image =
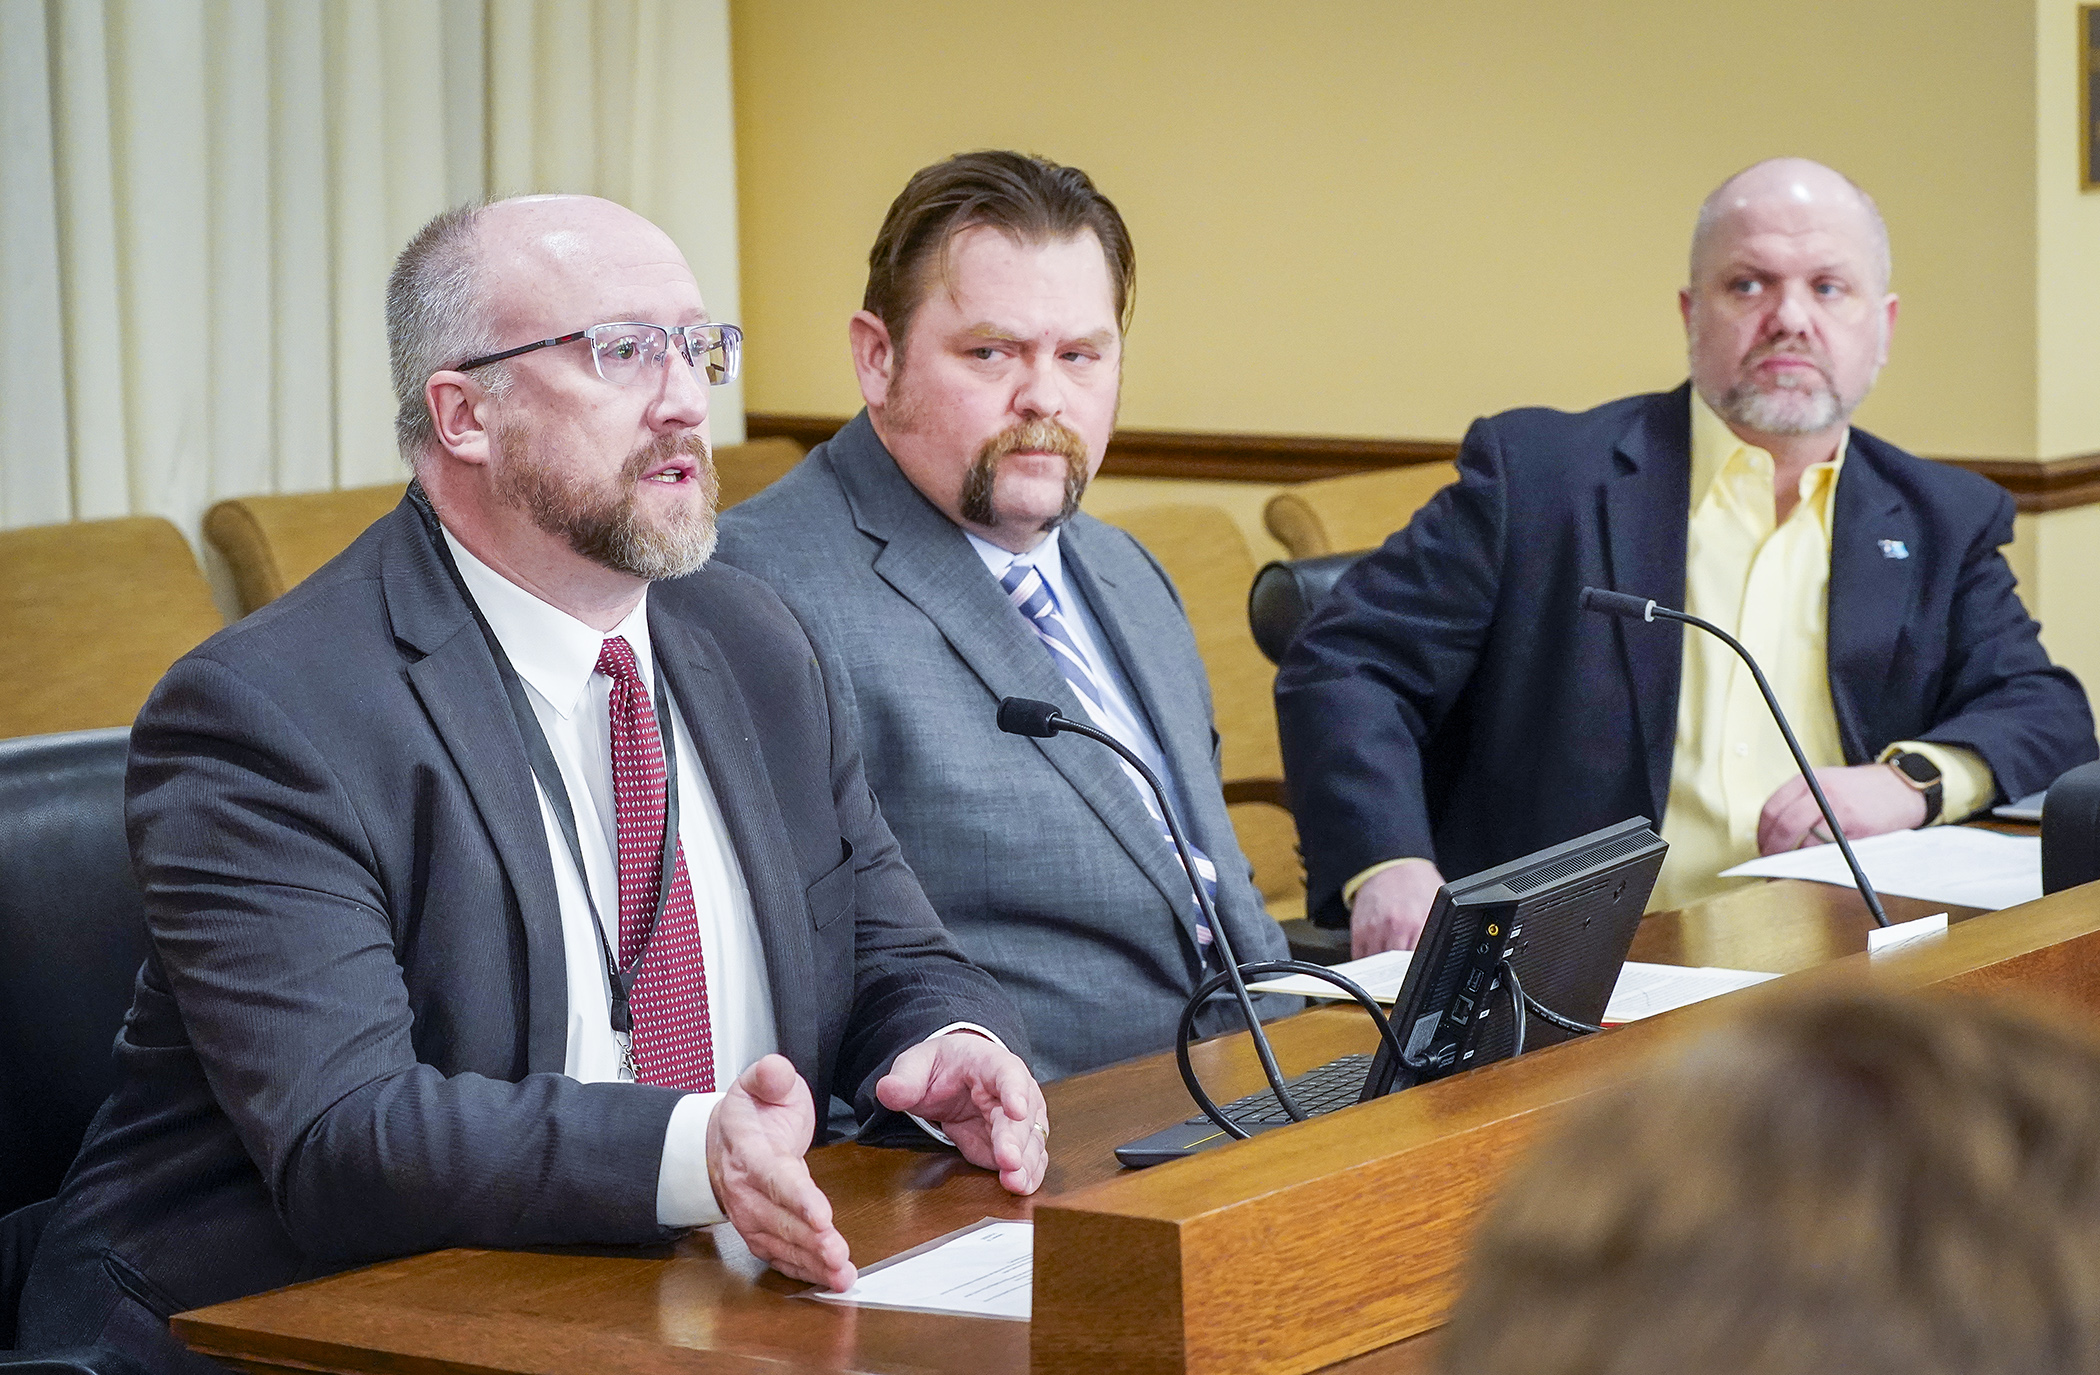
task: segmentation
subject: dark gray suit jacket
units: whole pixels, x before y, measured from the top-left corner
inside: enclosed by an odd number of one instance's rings
[[[1011,694],[1055,702],[1072,718],[1086,719],[1075,695],[957,526],[911,487],[862,414],[771,488],[723,513],[719,557],[767,579],[808,629],[839,699],[858,731],[877,798],[936,910],[973,960],[992,972],[1021,1005],[1044,1079],[1171,1046],[1180,1009],[1201,978],[1188,881],[1117,759],[1100,745],[1071,735],[1039,740],[1001,734],[994,723],[998,699]],[[1087,600],[1188,803],[1187,828],[1219,867],[1219,912],[1243,960],[1287,958],[1285,941],[1251,884],[1222,799],[1207,677],[1179,599],[1163,570],[1129,535],[1081,514],[1061,534],[1065,574]],[[1201,1025],[1211,1030],[1236,1024],[1237,1013],[1215,1005]],[[1295,1000],[1269,1000],[1267,1013],[1295,1009]]]
[[[554,872],[532,777],[489,650],[415,510],[405,502],[309,581],[180,660],[156,690],[134,728],[127,817],[153,944],[116,1050],[122,1083],[93,1124],[37,1254],[22,1317],[25,1339],[60,1345],[138,1329],[137,1304],[165,1315],[382,1257],[442,1247],[655,1242],[658,1162],[676,1090],[566,1079],[567,978]],[[902,861],[869,791],[847,717],[834,711],[806,637],[775,596],[742,572],[715,566],[650,591],[651,640],[723,812],[756,911],[782,1049],[824,1104],[831,1091],[873,1113],[872,1085],[896,1053],[953,1020],[976,1021],[1027,1053],[1010,1001],[957,951]]]

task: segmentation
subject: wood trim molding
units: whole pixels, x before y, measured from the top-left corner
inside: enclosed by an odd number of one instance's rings
[[[1939,460],[1991,479],[2013,495],[2020,513],[2034,513],[2066,509],[2100,502],[2100,453],[2089,453],[2042,461],[1954,458],[1943,458]]]
[[[1387,468],[1456,460],[1460,446],[1454,441],[1208,433],[1167,430],[1121,429],[1112,438],[1101,472],[1111,476],[1220,480],[1286,484]],[[2100,503],[2100,452],[2042,461],[1943,457],[1936,460],[1988,477],[2012,494],[2021,513],[2038,513]],[[847,422],[842,418],[749,412],[745,425],[750,438],[787,437],[808,448],[830,437]]]

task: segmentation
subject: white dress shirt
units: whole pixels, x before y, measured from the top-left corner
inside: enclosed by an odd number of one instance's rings
[[[779,1047],[768,973],[752,901],[721,812],[674,697],[670,710],[678,768],[679,838],[693,893],[706,973],[717,1091],[681,1097],[667,1125],[656,1198],[658,1223],[668,1227],[705,1226],[725,1220],[706,1168],[706,1132],[713,1111],[738,1073]],[[646,596],[612,632],[599,633],[488,568],[446,530],[445,538],[469,591],[523,682],[574,810],[589,888],[610,942],[618,940],[617,822],[612,786],[609,705],[612,680],[594,671],[606,638],[625,637],[653,699],[655,685]],[[564,944],[569,1013],[564,1074],[583,1082],[631,1081],[620,1035],[610,1028],[611,993],[603,950],[584,888],[546,789],[534,778],[556,884]],[[957,1021],[932,1034],[969,1031],[1004,1047],[1003,1039],[976,1023]],[[952,1144],[936,1125],[914,1115],[912,1119],[941,1142]]]
[[[655,684],[646,599],[612,632],[601,633],[548,604],[483,564],[447,531],[446,539],[468,588],[524,684],[574,810],[588,883],[608,940],[617,944],[619,914],[616,816],[611,774],[609,703],[612,680],[594,671],[605,638],[625,637],[653,699]],[[671,716],[678,768],[679,836],[693,894],[705,964],[717,1086],[725,1090],[743,1069],[778,1047],[767,969],[750,895],[710,784],[674,700]],[[546,790],[535,781],[557,889],[566,959],[569,1014],[565,1073],[583,1083],[628,1079],[620,1040],[610,1025],[610,990],[604,955],[579,875]],[[722,1092],[682,1097],[668,1123],[658,1186],[658,1222],[675,1228],[723,1221],[706,1169],[705,1130]]]

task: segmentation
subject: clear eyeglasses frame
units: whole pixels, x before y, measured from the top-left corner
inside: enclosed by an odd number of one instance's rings
[[[684,359],[713,386],[723,385],[737,378],[740,368],[742,330],[726,322],[669,327],[642,322],[610,322],[481,357],[457,365],[455,371],[466,371],[541,349],[588,340],[597,374],[611,384],[626,386],[644,382],[665,365],[674,337]]]

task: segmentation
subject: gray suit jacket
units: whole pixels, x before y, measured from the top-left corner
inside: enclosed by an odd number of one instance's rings
[[[566,1079],[567,969],[551,854],[522,744],[489,650],[415,511],[406,502],[296,590],[210,640],[172,667],[134,726],[127,817],[153,945],[116,1048],[120,1085],[92,1126],[37,1253],[21,1315],[25,1338],[44,1344],[150,1341],[156,1318],[381,1257],[441,1247],[654,1242],[658,1165],[676,1090]],[[764,586],[731,568],[715,567],[650,591],[651,640],[712,784],[753,900],[782,1049],[824,1104],[830,1091],[874,1113],[873,1084],[896,1053],[953,1020],[977,1021],[1026,1049],[1011,1002],[959,953],[919,891],[873,801],[847,721],[833,710],[803,631]],[[178,1359],[159,1348],[136,1353],[155,1369]]]
[[[1188,880],[1114,755],[1078,736],[1035,739],[1004,735],[994,725],[998,699],[1013,694],[1055,702],[1070,717],[1086,719],[1075,695],[958,528],[910,486],[863,414],[771,488],[723,513],[718,557],[767,579],[802,620],[861,739],[870,781],[903,851],[939,914],[972,959],[993,973],[1020,1005],[1045,1079],[1171,1046],[1183,1003],[1202,977]],[[1242,960],[1286,958],[1286,943],[1251,884],[1222,800],[1207,678],[1179,599],[1163,570],[1129,535],[1081,514],[1062,533],[1065,572],[1086,598],[1188,803],[1187,829],[1219,867],[1219,911]],[[1205,1013],[1204,1030],[1229,1028],[1238,1016],[1221,1003]],[[1293,1009],[1295,1000],[1269,1000],[1267,1014]]]

